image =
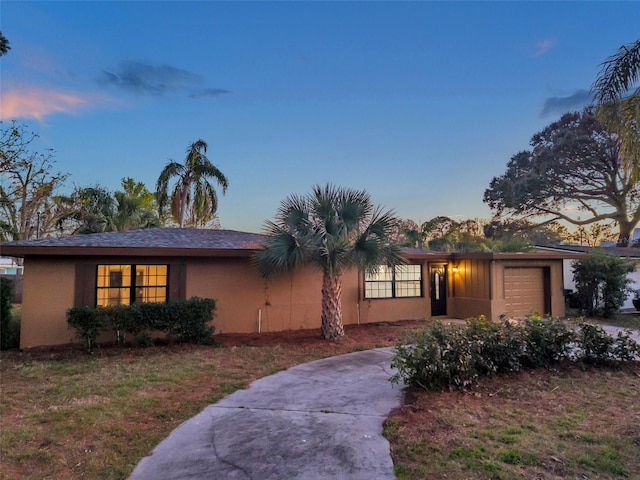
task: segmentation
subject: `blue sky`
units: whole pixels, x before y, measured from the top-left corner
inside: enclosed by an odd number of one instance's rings
[[[482,197],[492,177],[503,173],[510,156],[526,148],[532,135],[567,111],[579,109],[589,103],[588,92],[602,62],[622,45],[639,39],[640,2],[74,2],[29,2],[4,0],[0,6],[0,28],[13,49],[0,60],[0,116],[4,122],[16,119],[41,134],[38,148],[54,148],[58,170],[70,173],[69,187],[96,184],[118,189],[122,177],[129,176],[153,189],[159,173],[169,159],[182,161],[188,144],[202,137],[209,145],[208,157],[229,177],[228,194],[220,197],[219,216],[223,228],[258,232],[287,195],[308,193],[313,185],[328,183],[368,190],[376,203],[395,210],[400,217],[421,222],[442,214],[458,219],[491,217]]]

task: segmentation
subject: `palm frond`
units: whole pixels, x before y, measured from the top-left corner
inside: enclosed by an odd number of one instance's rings
[[[617,102],[640,78],[640,40],[633,43],[621,46],[616,53],[603,62],[601,66],[601,70],[592,88],[596,102],[601,105]],[[637,88],[632,96],[640,96],[640,88]]]
[[[303,246],[297,241],[296,237],[272,222],[267,222],[266,230],[269,236],[268,240],[257,253],[253,259],[255,266],[262,277],[266,278],[278,273],[288,272],[296,269],[303,265],[307,259],[306,251]]]

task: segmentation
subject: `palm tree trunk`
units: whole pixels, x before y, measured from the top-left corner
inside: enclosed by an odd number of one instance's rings
[[[185,217],[188,198],[190,186],[190,184],[185,183],[182,188],[180,201],[179,218],[179,227],[182,228],[184,227],[184,223]]]
[[[342,320],[341,289],[341,276],[339,275],[332,277],[325,271],[323,275],[322,296],[322,334],[325,339],[334,340],[341,339],[344,335],[344,328]]]

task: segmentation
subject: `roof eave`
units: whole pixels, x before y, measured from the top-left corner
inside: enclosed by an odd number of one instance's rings
[[[160,257],[248,257],[254,254],[259,248],[230,249],[218,248],[190,248],[168,247],[71,247],[49,246],[4,246],[1,251],[3,256],[23,258],[27,256],[119,256],[124,257],[128,256],[135,257],[139,256]]]

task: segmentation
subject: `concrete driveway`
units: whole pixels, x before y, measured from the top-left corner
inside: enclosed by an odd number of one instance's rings
[[[206,409],[174,430],[150,455],[141,460],[129,478],[134,480],[203,479],[302,479],[395,480],[388,442],[382,435],[382,424],[391,410],[400,406],[403,399],[403,388],[388,381],[393,372],[389,366],[393,357],[392,348],[383,348],[333,357],[301,365],[254,382],[248,389],[238,391]]]

